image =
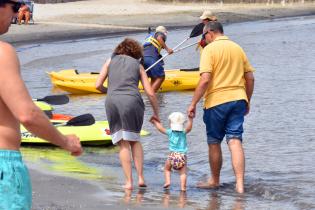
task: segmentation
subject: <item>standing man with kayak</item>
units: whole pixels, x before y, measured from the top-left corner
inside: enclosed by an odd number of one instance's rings
[[[155,33],[148,36],[143,46],[144,50],[144,68],[147,69],[162,57],[160,53],[162,49],[164,49],[169,53],[167,54],[172,54],[173,50],[166,45],[167,33],[167,29],[163,26],[158,26],[155,31]],[[162,60],[149,70],[148,69],[147,74],[151,79],[151,85],[154,91],[157,92],[163,82],[165,78],[164,65],[164,61]]]
[[[253,69],[249,62],[245,53],[241,47],[223,34],[223,28],[220,22],[210,22],[205,25],[203,33],[208,44],[203,51],[200,62],[200,80],[196,89],[190,106],[187,111],[190,117],[195,117],[196,113],[196,105],[203,95],[205,97],[203,119],[206,126],[208,149],[209,160],[211,172],[211,176],[206,183],[199,183],[197,187],[204,188],[214,188],[219,187],[220,181],[220,173],[222,165],[222,158],[221,143],[225,135],[231,153],[232,165],[236,179],[236,190],[239,194],[244,192],[245,158],[242,143],[242,139],[244,116],[249,113],[250,102],[254,87],[254,82]]]
[[[21,140],[20,131],[20,123],[32,133],[41,138],[46,139],[52,143],[68,151],[73,155],[77,156],[82,153],[82,148],[79,139],[74,135],[63,136],[51,123],[45,115],[33,102],[21,77],[19,60],[14,49],[10,44],[0,41],[0,133],[0,209],[23,209],[27,210],[31,209],[32,199],[32,192],[29,174],[27,169],[22,160],[20,149]],[[21,4],[16,0],[0,0],[0,34],[6,33],[10,26],[12,18],[16,16]]]

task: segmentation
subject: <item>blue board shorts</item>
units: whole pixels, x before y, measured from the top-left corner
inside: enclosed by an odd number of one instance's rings
[[[225,135],[227,143],[228,143],[230,139],[239,139],[242,143],[242,139],[244,116],[247,109],[247,102],[244,100],[239,100],[235,101],[229,102],[212,107],[208,109],[204,109],[203,120],[206,126],[207,136],[207,144],[216,144],[221,143]]]
[[[28,170],[27,169],[22,160],[21,154],[19,151],[9,150],[0,150],[0,209],[9,210],[30,210],[32,202],[32,195],[31,184]]]
[[[165,62],[161,61],[158,63],[148,71],[146,72],[148,76],[148,77],[153,78],[159,77],[163,77],[165,76],[164,67],[163,68],[164,63]],[[146,69],[148,68],[158,60],[152,57],[144,57],[144,68]]]

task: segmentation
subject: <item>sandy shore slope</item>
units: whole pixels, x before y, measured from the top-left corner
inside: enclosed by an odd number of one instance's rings
[[[90,0],[57,4],[35,4],[34,15],[35,24],[27,26],[23,25],[12,25],[8,34],[1,36],[1,39],[8,41],[14,44],[19,44],[37,42],[42,42],[101,36],[122,34],[123,35],[132,32],[145,32],[148,26],[166,25],[169,28],[190,27],[198,23],[199,17],[204,10],[211,10],[218,16],[221,22],[228,23],[277,18],[282,17],[308,15],[315,14],[315,3],[278,5],[253,4],[249,5],[244,4],[238,5],[202,4],[186,4],[181,3],[171,4],[165,4],[154,3],[143,0],[118,0],[114,1],[108,0]]]

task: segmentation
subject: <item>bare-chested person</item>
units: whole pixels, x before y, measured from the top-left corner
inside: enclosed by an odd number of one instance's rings
[[[56,145],[68,151],[73,155],[78,156],[83,152],[79,139],[74,135],[64,136],[54,128],[42,111],[33,103],[20,74],[20,65],[15,50],[10,44],[0,41],[0,209],[22,209],[27,210],[31,209],[32,197],[32,193],[28,170],[22,162],[21,154],[19,150],[21,141],[20,132],[20,123],[31,132],[37,136],[47,140]],[[20,4],[15,0],[0,0],[0,35],[6,33],[11,23],[12,18],[17,14]]]

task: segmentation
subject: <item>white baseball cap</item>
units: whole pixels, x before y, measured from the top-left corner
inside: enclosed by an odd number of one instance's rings
[[[170,114],[168,118],[170,120],[170,124],[171,130],[178,131],[183,131],[184,129],[184,123],[186,119],[186,118],[184,114],[180,112],[174,112]]]
[[[201,20],[209,19],[212,20],[217,19],[215,15],[210,11],[208,10],[209,11],[204,11],[202,15],[200,17]]]
[[[157,32],[161,32],[162,33],[167,34],[168,32],[164,26],[158,26],[155,31]]]

